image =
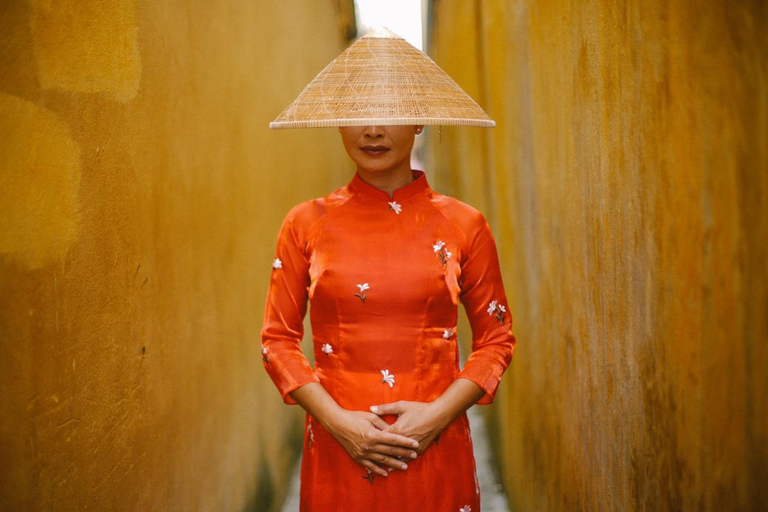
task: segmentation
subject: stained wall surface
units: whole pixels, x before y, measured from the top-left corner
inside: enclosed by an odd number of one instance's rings
[[[437,188],[472,203],[486,213],[497,236],[519,346],[496,406],[496,435],[499,442],[505,486],[516,511],[571,510],[766,510],[768,491],[768,41],[766,2],[608,1],[441,0],[431,3],[431,54],[499,123],[493,131],[443,128],[440,138],[433,131],[429,157]]]
[[[299,411],[285,407],[261,366],[259,330],[277,230],[284,214],[295,204],[346,183],[352,171],[334,130],[269,132],[267,125],[319,70],[345,47],[344,2],[87,0],[1,2],[0,9],[0,457],[0,510],[270,510],[286,487],[286,473],[295,457]]]

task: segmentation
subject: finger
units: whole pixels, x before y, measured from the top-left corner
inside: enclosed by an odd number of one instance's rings
[[[417,457],[417,452],[414,450],[392,446],[391,445],[375,444],[368,451],[371,453],[378,453],[383,454],[400,459],[413,459]]]
[[[390,425],[380,417],[374,414],[372,414],[369,419],[374,426],[375,427],[380,430],[386,430]]]
[[[358,459],[358,463],[371,472],[379,476],[388,477],[388,471],[378,466],[371,461],[370,460],[361,458],[362,459]]]
[[[408,437],[398,434],[387,432],[377,431],[377,433],[372,439],[378,443],[381,444],[417,449],[419,445],[417,441]]]
[[[388,467],[393,469],[406,470],[408,465],[404,462],[393,457],[388,456],[384,454],[378,453],[372,453],[366,456],[367,459],[372,462],[376,465]]]
[[[371,412],[378,415],[385,415],[390,414],[399,415],[405,412],[400,402],[396,402],[379,405],[375,405],[370,408]]]

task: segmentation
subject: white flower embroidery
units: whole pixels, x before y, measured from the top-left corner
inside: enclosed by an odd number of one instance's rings
[[[447,250],[445,242],[438,240],[433,246],[433,251],[437,254],[440,259],[443,266],[447,264],[448,259],[450,259],[451,253]]]
[[[359,293],[356,293],[355,296],[359,297],[363,303],[366,299],[366,296],[364,292],[370,288],[368,283],[363,283],[365,284],[359,284],[355,285],[360,289]]]
[[[274,269],[282,269],[282,262],[279,258],[275,258],[273,262],[272,267]]]
[[[308,447],[310,447],[314,441],[314,435],[313,431],[312,424],[313,423],[309,422],[307,427],[308,441]]]
[[[496,314],[496,318],[500,324],[504,324],[504,316],[506,312],[506,307],[498,303],[499,302],[495,300],[490,302],[487,312],[489,316]]]
[[[268,351],[266,347],[262,347],[262,351],[263,360],[265,363],[269,363],[268,356]]]
[[[397,215],[402,211],[402,206],[396,202],[392,201],[388,203],[390,207],[390,210],[394,210]]]
[[[333,353],[333,350],[331,345],[327,343],[322,346],[322,352],[323,352],[327,355]]]
[[[390,374],[388,370],[381,370],[380,373],[381,373],[383,377],[382,379],[382,383],[387,383],[391,389],[395,383],[395,379],[394,375]]]
[[[453,335],[453,329],[449,328],[450,329],[445,329],[443,333],[443,338],[447,340],[451,338]]]
[[[459,512],[471,512],[471,507],[468,505],[466,505],[460,509],[459,508]]]

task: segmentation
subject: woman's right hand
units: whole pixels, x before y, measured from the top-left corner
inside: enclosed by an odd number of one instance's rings
[[[304,385],[291,392],[290,396],[299,404],[339,441],[352,458],[370,472],[384,477],[388,476],[388,471],[408,468],[404,461],[411,460],[417,456],[416,450],[420,444],[415,440],[392,432],[384,432],[390,425],[373,412],[348,410],[339,406],[318,381]]]
[[[401,435],[383,431],[389,427],[388,423],[375,414],[363,411],[341,410],[326,428],[339,442],[354,460],[372,473],[386,477],[389,471],[396,469],[403,470],[407,469],[406,461],[416,458],[417,454],[415,450],[419,446],[417,441]]]

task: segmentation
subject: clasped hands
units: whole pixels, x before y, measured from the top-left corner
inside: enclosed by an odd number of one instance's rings
[[[403,470],[407,469],[407,462],[415,458],[426,450],[445,426],[440,413],[432,402],[399,401],[371,407],[371,412],[359,411],[345,411],[342,419],[331,432],[353,459],[372,473],[386,477],[389,471],[397,469]],[[381,418],[385,415],[397,415],[397,420],[391,425]]]

